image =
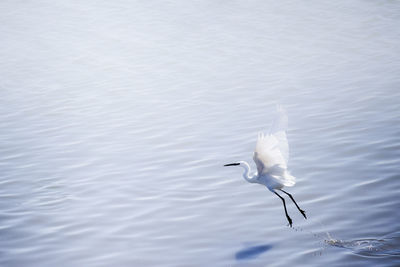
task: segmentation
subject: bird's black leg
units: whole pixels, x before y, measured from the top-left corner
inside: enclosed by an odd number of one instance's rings
[[[288,195],[292,201],[293,201],[297,208],[304,217],[306,220],[307,218],[305,212],[305,211],[300,208],[294,199],[291,194],[281,189],[279,190],[281,191]]]
[[[277,192],[273,191],[282,201],[284,206],[285,214],[289,223],[290,227],[292,227],[292,220],[289,216],[287,212],[286,204],[285,203],[285,199],[278,194]]]

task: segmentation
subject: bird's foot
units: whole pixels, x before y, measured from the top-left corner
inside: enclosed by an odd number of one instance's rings
[[[289,217],[287,217],[288,223],[289,221],[289,226],[292,227],[292,219]]]
[[[301,214],[303,215],[306,220],[307,218],[307,217],[305,213],[305,211],[300,209]]]

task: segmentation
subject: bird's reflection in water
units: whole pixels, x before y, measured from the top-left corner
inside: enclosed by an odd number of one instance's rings
[[[272,245],[268,244],[264,244],[262,245],[254,246],[245,248],[237,252],[235,255],[236,260],[243,260],[255,258],[269,250],[273,247]]]

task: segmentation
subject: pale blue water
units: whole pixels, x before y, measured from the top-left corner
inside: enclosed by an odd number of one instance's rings
[[[1,1],[0,7],[0,266],[226,266],[400,266],[400,172],[400,3],[395,1],[58,1]],[[291,202],[287,205],[295,227],[288,228],[280,200],[262,186],[245,183],[240,170],[221,166],[239,160],[251,161],[257,132],[268,129],[276,103],[282,103],[289,115],[290,170],[298,179],[296,186],[288,189],[308,215],[308,220],[303,219]]]

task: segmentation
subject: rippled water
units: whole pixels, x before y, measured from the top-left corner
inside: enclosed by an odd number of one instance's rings
[[[95,266],[323,266],[400,266],[400,175],[399,171],[400,157],[400,3],[395,1],[125,1],[1,1],[0,6],[0,126],[0,266]],[[279,199],[261,186],[246,183],[237,168],[222,168],[223,164],[241,160],[251,161],[257,133],[268,128],[276,102],[285,106],[289,115],[290,170],[298,179],[296,186],[288,189],[310,218],[305,221],[291,202],[288,207],[295,227],[289,228]]]

